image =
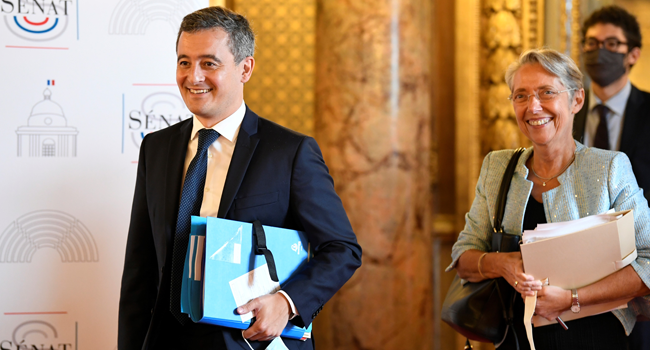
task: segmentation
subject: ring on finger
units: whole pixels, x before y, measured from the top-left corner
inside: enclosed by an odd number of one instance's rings
[[[515,281],[514,286],[516,289],[518,285],[518,281]]]

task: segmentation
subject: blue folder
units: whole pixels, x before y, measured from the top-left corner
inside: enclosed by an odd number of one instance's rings
[[[275,262],[279,285],[275,285],[274,290],[268,290],[273,283],[268,276],[268,265],[264,255],[256,255],[253,234],[253,224],[211,217],[206,218],[191,216],[191,230],[186,257],[181,295],[181,311],[189,315],[194,322],[218,325],[231,328],[246,329],[250,326],[251,321],[236,313],[238,297],[240,304],[247,302],[248,287],[254,285],[257,289],[261,278],[267,294],[274,292],[310,259],[310,247],[304,232],[267,226],[263,226],[267,248],[272,252]],[[306,340],[311,337],[311,325],[307,328],[298,327],[289,322],[281,335],[290,338]],[[244,292],[240,293],[242,287]]]

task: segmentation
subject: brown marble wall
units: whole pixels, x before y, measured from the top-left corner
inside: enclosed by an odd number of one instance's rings
[[[315,133],[363,250],[363,266],[324,309],[315,322],[317,347],[327,349],[430,349],[432,342],[432,287],[429,172],[430,131],[429,52],[430,0],[317,0],[316,73],[316,106]]]

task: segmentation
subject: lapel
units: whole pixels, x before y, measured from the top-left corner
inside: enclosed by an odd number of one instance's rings
[[[644,102],[642,94],[634,85],[632,85],[630,95],[627,102],[624,115],[623,129],[621,133],[620,147],[620,151],[625,153],[631,155],[634,150],[634,141],[636,138],[636,133],[639,128],[640,117],[642,114],[641,108]]]
[[[589,107],[589,90],[585,89],[585,101],[581,110],[574,116],[573,135],[574,139],[584,144],[584,134],[586,123]]]
[[[166,157],[167,161],[165,175],[164,188],[160,189],[164,192],[165,211],[163,220],[165,220],[165,243],[170,245],[174,234],[180,201],[180,192],[185,159],[189,140],[193,125],[192,118],[189,118],[176,130],[169,140],[169,147]],[[164,247],[164,251],[167,252],[167,247]]]
[[[239,131],[234,151],[228,171],[223,191],[217,216],[220,218],[225,218],[241,185],[259,140],[259,136],[257,133],[259,117],[246,106],[246,112]]]

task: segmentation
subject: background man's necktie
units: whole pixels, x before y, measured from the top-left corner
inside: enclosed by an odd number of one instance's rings
[[[180,323],[184,325],[189,321],[189,317],[185,314],[181,314],[180,302],[183,271],[191,225],[191,215],[199,216],[206,177],[208,153],[206,149],[221,135],[213,129],[200,129],[197,152],[195,156],[188,167],[183,186],[176,227],[173,249],[171,273],[170,306],[170,311]]]
[[[607,115],[610,109],[604,105],[597,105],[595,108],[599,115],[600,119],[595,135],[593,147],[609,150],[610,149],[608,128],[607,121]]]

